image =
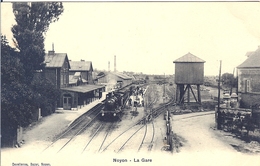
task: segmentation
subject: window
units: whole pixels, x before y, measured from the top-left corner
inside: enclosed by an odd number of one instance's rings
[[[61,81],[61,85],[62,87],[66,87],[66,69],[62,68],[64,69],[61,69],[61,75],[60,79]]]
[[[247,82],[245,84],[246,92],[250,92],[251,90],[251,86],[250,88],[251,84],[250,86],[250,80],[244,80]]]

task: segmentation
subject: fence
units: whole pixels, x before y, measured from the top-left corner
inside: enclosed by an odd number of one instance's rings
[[[229,108],[221,106],[218,112],[218,108],[216,105],[215,110],[215,116],[216,124],[218,129],[230,131],[235,133],[239,133],[242,134],[244,130],[248,136],[249,131],[253,131],[253,132],[257,129],[259,129],[259,117],[255,115],[252,111],[252,109],[236,108]]]

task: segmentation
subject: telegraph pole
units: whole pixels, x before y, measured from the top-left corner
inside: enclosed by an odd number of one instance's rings
[[[220,59],[219,77],[218,84],[218,101],[217,116],[217,129],[220,130],[221,129],[220,118],[220,113],[221,115],[220,110],[220,86],[221,72],[221,68],[222,62]]]

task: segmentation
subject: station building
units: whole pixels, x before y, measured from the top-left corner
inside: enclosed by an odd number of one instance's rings
[[[82,60],[80,61],[69,61],[67,53],[57,53],[53,50],[48,52],[45,56],[45,61],[44,61],[46,65],[44,70],[44,74],[46,78],[54,84],[57,88],[61,90],[60,100],[57,103],[57,107],[62,108],[66,110],[69,110],[73,108],[77,108],[79,106],[85,105],[97,99],[97,98],[101,98],[103,92],[106,86],[100,85],[94,85],[92,77],[92,70],[93,72],[92,62]]]
[[[247,58],[243,63],[238,66],[237,65],[238,77],[238,94],[240,103],[240,107],[246,108],[250,108],[256,105],[260,106],[260,47],[259,45],[257,50],[252,52],[249,52],[246,54]]]

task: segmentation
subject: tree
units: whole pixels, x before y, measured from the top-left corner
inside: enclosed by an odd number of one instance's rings
[[[236,87],[236,78],[234,78],[233,74],[229,73],[224,73],[223,75],[222,73],[221,81],[222,79],[222,84],[227,87]]]
[[[9,46],[5,36],[1,36],[1,50],[2,54],[1,61],[1,75],[2,79],[1,94],[1,114],[2,144],[11,144],[16,134],[16,130],[18,126],[25,126],[29,124],[32,120],[32,111],[37,107],[34,103],[34,94],[30,88],[27,84],[23,83],[23,76],[24,74],[23,65],[18,57],[18,53],[14,49]]]
[[[145,78],[145,80],[149,80],[149,76],[146,75]]]
[[[41,108],[41,112],[42,116],[46,116],[52,114],[55,109],[55,102],[58,101],[60,94],[60,90],[56,88],[56,86],[47,79],[43,77],[36,77],[32,82],[32,87],[33,91],[37,93],[37,97],[35,103],[38,103],[37,107]]]
[[[13,10],[17,24],[12,27],[12,30],[14,38],[14,42],[16,43],[16,48],[20,51],[19,56],[21,61],[24,65],[23,67],[25,71],[25,79],[26,83],[31,83],[35,70],[42,70],[44,67],[44,58],[45,54],[44,43],[44,35],[47,31],[51,23],[57,21],[60,15],[63,11],[63,6],[61,2],[33,2],[29,3],[19,2],[13,2]]]
[[[12,27],[13,36],[14,36],[15,49],[10,47],[5,37],[1,35],[1,75],[2,79],[1,100],[1,114],[2,144],[13,145],[9,143],[15,140],[17,126],[21,126],[24,127],[31,123],[33,119],[33,113],[40,107],[44,107],[45,110],[50,110],[49,108],[54,106],[58,93],[57,89],[44,79],[42,80],[35,80],[34,77],[37,70],[42,70],[44,67],[44,58],[45,54],[44,45],[44,36],[49,27],[50,24],[58,20],[60,15],[63,11],[62,3],[58,2],[53,2],[17,3],[13,3],[13,10],[17,24]]]

